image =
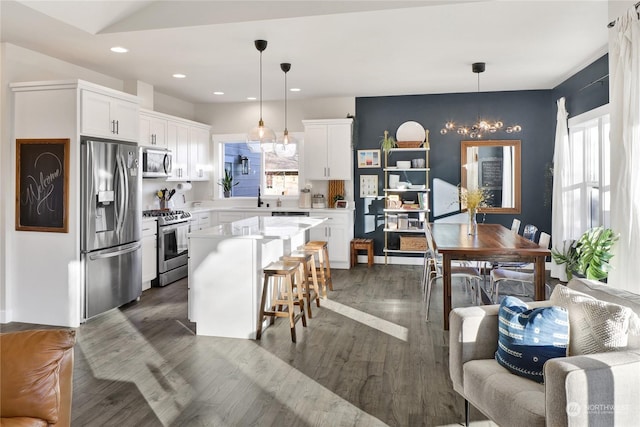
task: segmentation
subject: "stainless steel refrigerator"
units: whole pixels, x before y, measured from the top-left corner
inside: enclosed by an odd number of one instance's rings
[[[135,143],[96,139],[81,140],[81,251],[84,270],[84,319],[89,318],[137,299],[142,293],[140,223],[142,217],[141,206],[141,174],[139,168],[139,149]]]

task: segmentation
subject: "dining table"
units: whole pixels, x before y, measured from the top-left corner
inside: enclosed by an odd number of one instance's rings
[[[545,258],[551,254],[548,248],[541,247],[536,243],[523,237],[500,224],[478,224],[476,235],[469,235],[467,224],[440,223],[432,223],[431,229],[434,245],[438,253],[442,255],[443,271],[443,320],[444,330],[449,330],[449,315],[452,308],[451,303],[451,265],[453,260],[460,261],[513,262],[534,263],[534,300],[545,300]]]

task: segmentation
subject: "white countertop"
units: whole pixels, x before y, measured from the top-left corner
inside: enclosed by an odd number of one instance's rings
[[[341,208],[310,208],[288,207],[266,207],[236,206],[232,207],[210,206],[204,206],[190,207],[186,206],[179,209],[193,213],[212,211],[227,211],[260,212],[266,212],[270,213],[275,212],[307,212],[316,214],[320,214],[340,212],[351,212],[355,209],[351,206],[343,209]]]
[[[287,239],[299,233],[314,227],[326,221],[326,218],[308,217],[299,217],[266,216],[262,217],[253,217],[196,231],[189,233],[189,238],[213,238],[230,237],[260,239],[267,238]]]

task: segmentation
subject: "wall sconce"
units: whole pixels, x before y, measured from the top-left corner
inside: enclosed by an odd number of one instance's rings
[[[248,175],[249,173],[250,167],[250,163],[248,157],[244,156],[241,156],[240,160],[241,160],[242,171],[242,175]]]

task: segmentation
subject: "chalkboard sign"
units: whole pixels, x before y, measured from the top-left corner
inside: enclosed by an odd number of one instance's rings
[[[492,190],[497,189],[502,189],[503,175],[503,163],[502,159],[490,159],[485,160],[481,160],[480,164],[481,168],[481,174],[480,179],[481,183],[481,187]]]
[[[68,232],[68,205],[69,139],[17,139],[16,144],[16,230],[27,231]]]

